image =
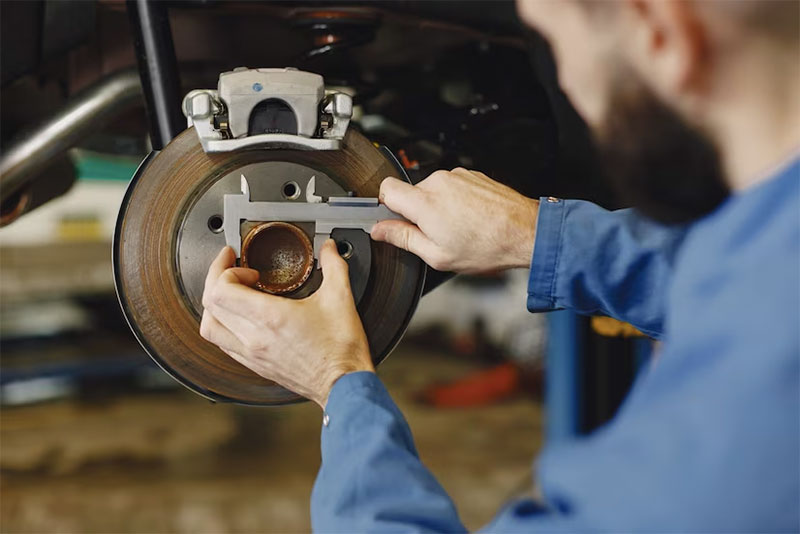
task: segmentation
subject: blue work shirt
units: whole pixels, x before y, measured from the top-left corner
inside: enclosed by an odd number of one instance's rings
[[[626,321],[663,342],[657,356],[637,382],[613,421],[591,435],[546,448],[535,466],[543,501],[520,500],[507,505],[486,529],[492,532],[656,531],[661,532],[767,532],[800,531],[800,161],[796,160],[767,181],[732,196],[710,215],[686,228],[669,228],[649,222],[630,210],[606,211],[588,202],[541,199],[527,305],[531,311],[570,308],[582,313],[604,314]],[[407,423],[378,378],[370,372],[345,375],[335,383],[328,400],[321,437],[322,463],[311,498],[312,525],[319,532],[464,532],[452,501],[419,459]]]

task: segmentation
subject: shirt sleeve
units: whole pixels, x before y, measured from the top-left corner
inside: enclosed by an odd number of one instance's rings
[[[322,462],[311,496],[311,515],[313,531],[323,533],[392,532],[449,533],[466,532],[451,499],[418,457],[409,428],[403,416],[376,375],[370,372],[358,372],[343,376],[334,384],[324,413],[321,441]],[[556,508],[547,507],[529,499],[510,502],[486,528],[485,532],[574,532],[577,524]]]
[[[322,463],[311,495],[311,514],[314,532],[465,532],[452,501],[441,486],[419,459],[410,430],[403,416],[376,375],[370,372],[359,372],[345,375],[336,382],[330,393],[323,419],[321,442]]]
[[[537,231],[529,281],[527,305],[530,311],[545,311],[568,308],[583,314],[604,314],[632,324],[646,334],[658,338],[663,330],[667,293],[673,268],[673,259],[686,231],[685,226],[665,226],[654,223],[630,209],[609,211],[587,201],[565,200],[548,197],[541,199],[537,224]]]

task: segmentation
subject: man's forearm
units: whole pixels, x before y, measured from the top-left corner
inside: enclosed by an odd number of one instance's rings
[[[541,200],[537,221],[537,229],[528,290],[528,307],[532,312],[564,308],[587,314],[597,313],[607,315],[629,322],[647,334],[658,337],[662,330],[666,305],[666,293],[672,273],[673,257],[685,234],[684,227],[666,227],[645,219],[632,210],[609,211],[588,202],[547,197]]]
[[[323,419],[321,443],[322,463],[311,497],[312,526],[315,532],[399,532],[456,533],[465,531],[451,499],[419,459],[408,425],[386,390],[374,373],[359,372],[345,375],[334,384]],[[504,508],[486,528],[486,532],[570,532],[586,530],[586,526],[552,513],[552,509],[530,499],[514,501]]]
[[[452,501],[418,457],[408,425],[379,380],[373,373],[359,372],[345,375],[336,382],[330,394],[323,419],[321,443],[322,463],[312,494],[311,503],[312,524],[315,531],[358,532],[398,529],[435,532],[465,532]]]

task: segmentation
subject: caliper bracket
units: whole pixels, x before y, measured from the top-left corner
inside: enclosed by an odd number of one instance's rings
[[[320,75],[291,68],[277,69],[272,68],[254,69],[241,67],[220,74],[217,89],[200,89],[191,91],[183,98],[182,109],[189,127],[194,127],[205,153],[216,153],[258,148],[308,150],[336,150],[340,148],[353,113],[353,99],[346,93],[326,93],[323,79]]]

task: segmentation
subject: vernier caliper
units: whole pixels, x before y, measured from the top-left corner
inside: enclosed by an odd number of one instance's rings
[[[241,258],[241,221],[276,222],[313,222],[315,226],[315,234],[313,244],[313,256],[318,260],[321,247],[334,229],[361,229],[369,234],[378,221],[390,219],[406,220],[379,203],[377,198],[345,197],[329,197],[327,202],[315,194],[315,177],[311,178],[306,188],[306,202],[291,202],[251,201],[249,184],[246,177],[241,174],[241,194],[224,194],[223,226],[226,244],[234,250],[236,258]]]

